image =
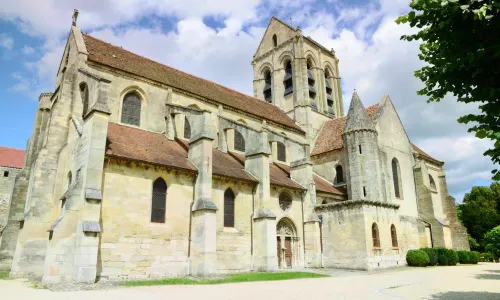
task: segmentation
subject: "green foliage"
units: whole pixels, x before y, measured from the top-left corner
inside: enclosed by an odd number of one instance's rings
[[[480,257],[480,253],[476,251],[473,251],[469,252],[470,263],[473,264],[478,264]]]
[[[438,257],[438,262],[439,266],[447,266],[448,264],[448,259],[446,255],[444,254],[439,254]]]
[[[438,264],[438,253],[436,249],[432,248],[423,248],[422,251],[426,252],[429,258],[429,266],[434,266]]]
[[[485,247],[486,251],[493,255],[495,259],[496,259],[500,258],[500,226],[497,226],[491,230],[487,233],[486,233],[484,237]]]
[[[403,23],[420,30],[413,34],[404,35],[400,38],[407,41],[420,40],[420,50],[419,59],[425,62],[425,66],[415,72],[416,77],[425,83],[425,87],[417,93],[428,97],[428,102],[438,102],[451,93],[459,102],[468,103],[476,103],[479,109],[477,114],[469,114],[459,118],[458,122],[467,124],[473,123],[468,132],[475,132],[477,138],[483,139],[488,138],[494,142],[493,148],[486,151],[483,155],[490,156],[495,165],[500,163],[500,91],[500,51],[500,5],[498,0],[415,0],[409,5],[413,10],[395,20],[399,24]],[[500,180],[500,170],[492,170],[494,180]]]
[[[438,261],[439,265],[443,265],[439,262],[439,256],[444,256],[446,257],[447,265],[452,266],[457,264],[459,260],[457,253],[454,250],[445,248],[436,248],[438,252]]]
[[[483,239],[485,234],[494,227],[500,224],[500,198],[500,182],[493,182],[490,187],[482,186],[476,186],[472,188],[470,192],[465,195],[463,203],[458,206],[461,211],[461,222],[466,227],[471,238],[469,242],[471,249],[476,250],[481,250],[483,247],[476,242],[479,241],[479,244],[484,244]]]
[[[492,262],[494,258],[492,254],[488,253],[483,253],[482,255],[481,253],[480,260],[482,262]]]
[[[410,250],[407,252],[406,259],[407,263],[409,266],[420,267],[424,267],[428,265],[430,260],[429,261],[429,257],[425,251],[419,250]]]
[[[125,286],[142,286],[165,285],[206,285],[221,284],[243,282],[266,281],[284,280],[306,278],[316,278],[329,277],[328,275],[306,272],[287,272],[265,273],[253,272],[251,273],[247,273],[231,274],[224,277],[216,279],[202,278],[173,278],[157,280],[149,280],[129,281],[121,282],[120,285]]]
[[[11,278],[9,276],[9,272],[0,272],[0,280],[3,280]]]
[[[470,249],[476,250],[474,249],[479,249],[480,245],[477,241],[477,240],[470,236],[470,234],[468,234],[468,238]]]
[[[472,254],[468,251],[458,251],[456,252],[457,254],[459,259],[459,263],[462,264],[470,264],[473,254]]]

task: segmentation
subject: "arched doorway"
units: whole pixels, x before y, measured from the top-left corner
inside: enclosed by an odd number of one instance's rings
[[[298,258],[299,250],[299,238],[297,235],[297,231],[293,223],[290,219],[286,218],[282,218],[277,224],[276,234],[277,236],[277,244],[278,264],[280,268],[292,268],[298,265],[299,257]]]

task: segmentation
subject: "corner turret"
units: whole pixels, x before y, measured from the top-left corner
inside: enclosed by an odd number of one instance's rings
[[[347,117],[347,121],[342,133],[347,168],[348,186],[348,199],[353,200],[365,200],[384,201],[382,188],[383,186],[377,137],[378,133],[373,122],[370,118],[356,91],[354,91]]]

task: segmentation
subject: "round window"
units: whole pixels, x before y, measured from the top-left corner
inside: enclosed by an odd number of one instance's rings
[[[292,200],[291,196],[287,193],[281,193],[279,197],[279,202],[280,208],[284,211],[285,211],[289,210],[292,204]]]

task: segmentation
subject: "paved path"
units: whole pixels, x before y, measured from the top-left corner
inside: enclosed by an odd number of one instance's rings
[[[110,300],[146,300],[167,299],[200,300],[215,299],[219,300],[230,299],[254,300],[259,299],[284,299],[288,300],[297,299],[430,299],[449,300],[471,299],[478,300],[500,300],[500,263],[483,263],[473,266],[465,266],[422,268],[405,268],[387,271],[371,273],[366,272],[332,271],[334,277],[328,278],[246,283],[203,286],[166,286],[118,288],[103,290],[68,292],[52,292],[48,290],[30,288],[28,283],[18,280],[0,280],[0,300],[12,300],[34,299],[39,300],[97,300],[101,299]]]

